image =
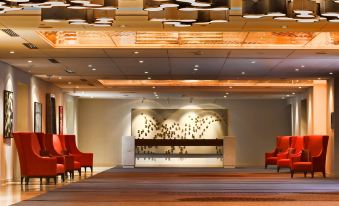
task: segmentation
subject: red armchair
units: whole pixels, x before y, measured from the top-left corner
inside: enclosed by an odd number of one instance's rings
[[[328,141],[329,137],[328,136],[314,135],[312,136],[305,136],[304,139],[304,148],[305,148],[302,152],[302,153],[292,158],[291,171],[291,178],[293,178],[295,172],[304,172],[304,176],[306,177],[307,173],[310,172],[313,179],[315,171],[316,172],[322,172],[324,179],[326,176],[325,166],[326,162],[326,157]]]
[[[57,135],[53,134],[45,134],[47,135],[42,135],[42,138],[45,139],[45,145],[47,150],[50,155],[54,156],[61,162],[65,165],[65,174],[70,173],[71,178],[74,178],[74,171],[76,170],[78,171],[80,176],[81,176],[81,165],[79,161],[75,161],[73,156],[68,153],[66,148],[65,145],[64,139]]]
[[[277,163],[277,156],[279,153],[286,152],[287,150],[290,146],[290,137],[292,136],[278,136],[276,139],[276,148],[271,152],[265,153],[265,167],[266,169],[268,165],[276,165]]]
[[[59,135],[62,136],[65,140],[66,147],[70,155],[74,156],[75,160],[80,162],[81,163],[81,167],[84,167],[85,169],[85,173],[87,167],[90,167],[92,173],[93,171],[93,153],[86,153],[80,152],[76,145],[75,135]]]
[[[42,178],[46,178],[49,183],[49,178],[53,178],[56,185],[57,177],[58,175],[62,175],[61,176],[64,181],[64,165],[58,164],[56,158],[50,157],[44,157],[40,156],[41,148],[37,136],[33,133],[13,133],[14,138],[18,153],[19,157],[21,174],[21,184],[23,184],[24,179],[27,186],[30,178],[40,178],[40,183],[42,183]]]
[[[291,158],[302,153],[300,152],[303,150],[304,144],[304,136],[292,136],[291,139],[291,143],[290,147],[286,152],[278,154],[277,157],[277,172],[279,172],[280,168],[291,168]]]

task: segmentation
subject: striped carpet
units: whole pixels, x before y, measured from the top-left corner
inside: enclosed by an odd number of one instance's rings
[[[234,169],[212,168],[138,168],[132,169],[112,168],[85,180],[67,185],[63,187],[46,193],[31,199],[14,204],[20,206],[48,206],[52,205],[61,206],[75,206],[79,205],[83,206],[134,205],[180,205],[184,206],[189,205],[246,205],[250,206],[255,205],[291,205],[295,206],[300,205],[314,205],[318,206],[327,205],[339,205],[339,179],[329,178],[323,179],[320,174],[313,179],[309,176],[305,179],[302,174],[297,174],[295,178],[291,179],[287,171],[277,174],[273,169],[243,168]]]

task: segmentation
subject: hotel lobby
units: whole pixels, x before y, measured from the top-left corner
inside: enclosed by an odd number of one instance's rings
[[[0,105],[0,135],[0,205],[36,206],[111,205],[236,205],[242,206],[265,205],[339,205],[339,131],[339,111],[339,57],[339,1],[331,0],[83,0],[9,0],[0,2]]]

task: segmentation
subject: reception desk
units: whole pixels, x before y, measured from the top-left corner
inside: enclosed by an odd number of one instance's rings
[[[122,153],[123,163],[124,167],[138,166],[143,167],[160,167],[164,166],[173,167],[178,167],[182,166],[187,167],[195,166],[200,167],[210,167],[211,165],[215,167],[226,167],[228,168],[235,167],[236,161],[236,138],[234,137],[228,136],[216,139],[136,139],[132,137],[128,137],[124,136],[122,141],[123,145]],[[203,160],[199,164],[199,160]]]

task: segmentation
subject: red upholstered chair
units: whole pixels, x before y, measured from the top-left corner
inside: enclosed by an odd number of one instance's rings
[[[75,135],[64,135],[62,136],[66,139],[65,140],[66,147],[69,153],[70,154],[74,156],[75,160],[80,162],[81,163],[81,167],[84,167],[86,173],[86,168],[89,167],[90,167],[92,173],[93,171],[93,153],[86,153],[80,152],[78,148],[77,147],[76,142]]]
[[[276,165],[277,163],[277,155],[280,153],[286,152],[290,145],[290,137],[292,136],[278,136],[276,139],[276,148],[271,152],[265,153],[265,167],[266,169],[268,165]]]
[[[65,144],[63,136],[52,134],[47,134],[42,137],[46,140],[45,141],[46,148],[49,154],[56,157],[65,165],[65,172],[71,173],[70,174],[71,178],[74,178],[74,170],[78,171],[80,176],[81,176],[81,165],[79,161],[75,161],[74,156],[70,155],[67,150],[65,146]]]
[[[291,139],[291,143],[290,147],[286,152],[278,154],[277,157],[277,172],[279,172],[280,168],[290,168],[291,166],[291,158],[302,153],[300,152],[303,150],[304,144],[304,136],[292,136]]]
[[[14,138],[18,153],[19,157],[21,174],[21,185],[24,179],[27,185],[30,178],[40,178],[40,183],[42,183],[42,178],[47,178],[47,181],[49,181],[49,178],[53,178],[56,185],[57,176],[60,175],[64,181],[64,165],[58,164],[56,158],[50,157],[43,157],[40,155],[41,149],[39,141],[35,133],[13,133]]]
[[[317,135],[314,135],[310,136],[305,136],[304,139],[304,149],[301,153],[301,154],[296,156],[292,158],[291,171],[291,177],[293,178],[294,173],[297,172],[304,172],[304,176],[306,177],[307,173],[310,172],[313,179],[315,171],[316,172],[322,172],[324,179],[326,176],[325,166],[326,162],[326,157],[328,141],[329,137],[327,136]]]

